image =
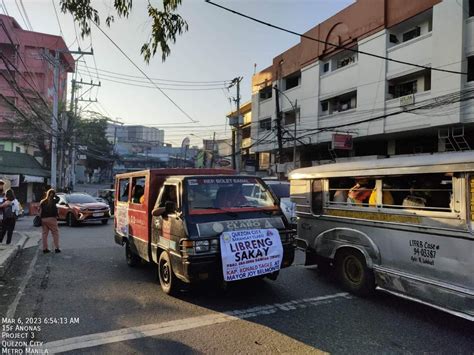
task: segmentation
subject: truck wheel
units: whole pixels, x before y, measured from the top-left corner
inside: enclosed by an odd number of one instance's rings
[[[140,257],[133,253],[130,247],[128,242],[127,241],[125,249],[127,265],[131,267],[135,267],[139,265],[140,261]]]
[[[162,289],[166,294],[170,295],[174,294],[178,291],[179,287],[179,281],[172,270],[172,266],[169,255],[165,250],[160,255],[158,265],[158,273],[160,285]]]
[[[344,250],[339,253],[336,258],[336,268],[338,277],[344,288],[354,294],[361,296],[366,296],[371,294],[375,288],[374,276],[372,270],[368,269],[364,258],[359,251]]]
[[[71,227],[77,226],[77,220],[74,215],[75,214],[71,213],[72,212],[68,213],[66,218],[67,224],[70,228]]]

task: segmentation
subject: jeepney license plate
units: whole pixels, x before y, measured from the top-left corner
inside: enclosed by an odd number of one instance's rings
[[[104,215],[104,213],[93,213],[93,217],[100,217]]]

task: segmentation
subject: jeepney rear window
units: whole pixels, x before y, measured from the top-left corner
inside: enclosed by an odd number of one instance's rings
[[[267,207],[275,208],[276,204],[272,196],[264,186],[255,178],[197,178],[187,180],[187,193],[186,197],[190,211],[205,210],[216,210],[229,208],[233,209],[252,208],[250,209],[269,208]]]
[[[128,202],[129,192],[129,179],[127,178],[125,179],[121,179],[120,178],[119,183],[118,200],[121,202]]]

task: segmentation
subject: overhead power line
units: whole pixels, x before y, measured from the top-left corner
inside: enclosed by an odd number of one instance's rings
[[[119,50],[124,57],[126,57],[129,62],[144,76],[152,83],[155,88],[159,91],[181,112],[192,122],[198,122],[198,121],[194,119],[180,106],[154,82],[121,48],[118,44],[114,42],[110,36],[108,36],[106,32],[102,30],[102,28],[94,22],[93,23],[105,37]]]
[[[223,82],[214,84],[210,83],[205,83],[201,84],[193,83],[188,84],[180,83],[171,83],[169,82],[163,83],[153,80],[154,82],[162,87],[166,86],[181,87],[212,87],[220,89],[225,88],[227,83]],[[135,79],[130,78],[116,75],[105,74],[101,74],[101,77],[106,78],[118,80],[126,80],[127,83],[130,82],[141,84],[149,84],[149,81],[144,78],[140,79],[135,78]],[[78,70],[78,74],[87,75],[93,77],[90,71],[85,72],[82,66]],[[88,66],[86,64],[86,70],[88,70]]]
[[[467,72],[462,72],[430,67],[409,62],[395,59],[356,49],[339,45],[334,43],[329,42],[319,39],[291,30],[272,24],[231,9],[213,2],[209,0],[204,1],[209,4],[250,20],[270,27],[288,33],[323,44],[329,45],[335,48],[350,51],[356,53],[365,55],[392,62],[406,65],[430,70],[435,71],[453,74],[463,75],[467,75]]]
[[[28,25],[31,31],[33,31],[33,26],[32,28],[31,22],[29,18],[28,14],[23,3],[23,0],[19,0],[21,7],[22,8],[26,19],[28,23]]]
[[[129,86],[139,87],[143,88],[156,89],[156,85],[149,85],[139,84],[121,81],[107,78],[102,78],[103,81],[107,81],[116,83]],[[160,90],[167,91],[165,90],[176,91],[213,91],[222,89],[220,88],[176,88],[164,87]]]
[[[161,81],[164,82],[180,83],[199,84],[212,84],[225,83],[229,83],[233,80],[231,79],[222,80],[202,81],[192,81],[178,80],[159,78],[151,78],[151,80],[159,82]],[[121,73],[98,68],[97,70],[100,72],[112,74],[131,78],[138,78],[143,79],[143,76],[139,76]]]
[[[64,38],[64,33],[63,35],[62,27],[60,22],[58,13],[55,5],[54,0],[51,0],[54,10],[56,18],[59,28],[61,36],[62,37]]]
[[[15,0],[15,4],[21,17],[26,28],[26,29],[31,31],[32,30],[29,26],[27,20],[26,20],[20,7],[17,0]]]

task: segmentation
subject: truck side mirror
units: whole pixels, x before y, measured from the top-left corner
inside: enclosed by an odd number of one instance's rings
[[[172,201],[166,201],[165,204],[165,214],[169,214],[177,212],[176,211],[176,203]]]

